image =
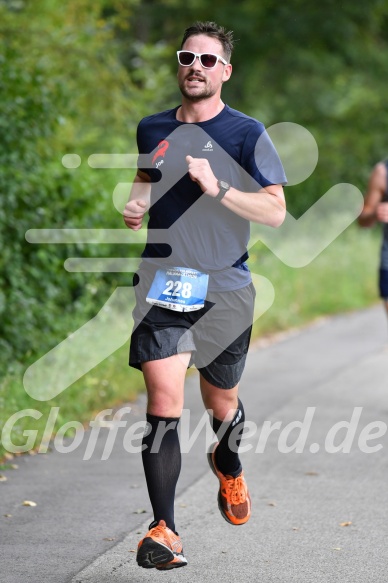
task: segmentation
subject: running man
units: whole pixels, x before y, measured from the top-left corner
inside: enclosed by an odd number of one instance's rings
[[[184,384],[187,367],[194,363],[199,371],[201,395],[218,441],[208,455],[209,465],[219,481],[218,504],[222,516],[232,525],[243,525],[251,516],[251,500],[238,453],[245,418],[243,405],[238,396],[239,384],[244,367],[250,339],[255,292],[246,262],[250,220],[277,228],[286,216],[283,186],[286,180],[282,166],[272,143],[262,124],[225,104],[221,99],[222,84],[230,80],[232,72],[233,33],[212,22],[197,23],[185,30],[178,57],[178,84],[182,95],[181,106],[142,119],[138,127],[139,167],[124,214],[125,225],[134,230],[141,228],[144,215],[149,212],[148,235],[142,262],[134,280],[136,297],[129,363],[143,372],[147,393],[147,429],[144,435],[142,456],[146,480],[154,517],[148,532],[138,545],[137,562],[141,567],[165,570],[187,565],[174,519],[175,490],[181,467],[181,457],[178,428],[184,401]]]

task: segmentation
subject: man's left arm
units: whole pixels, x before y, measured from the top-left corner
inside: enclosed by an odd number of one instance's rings
[[[243,218],[253,222],[275,227],[279,227],[284,221],[286,214],[286,204],[282,185],[278,184],[273,184],[254,192],[246,192],[240,191],[233,187],[228,190],[220,202],[214,201],[217,204],[222,204],[231,211]],[[216,197],[219,191],[218,181],[213,172],[207,159],[197,158],[186,156],[189,174],[192,180],[198,183],[204,194],[212,197]]]

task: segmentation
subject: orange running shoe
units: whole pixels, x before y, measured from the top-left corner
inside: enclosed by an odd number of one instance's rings
[[[160,570],[167,570],[184,566],[188,563],[183,554],[182,544],[179,536],[167,527],[164,520],[160,520],[159,524],[155,521],[150,524],[148,533],[138,544],[137,558],[136,559],[139,566],[146,568],[156,568]]]
[[[220,482],[220,486],[218,494],[218,504],[220,512],[226,521],[233,525],[240,525],[244,524],[249,520],[251,513],[251,500],[247,485],[245,480],[243,470],[236,478],[229,475],[223,475],[217,468],[215,460],[215,453],[218,443],[214,443],[208,455],[208,461],[211,469],[218,478]]]

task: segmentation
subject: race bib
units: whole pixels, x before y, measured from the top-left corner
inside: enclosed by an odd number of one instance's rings
[[[171,268],[157,270],[150,289],[146,298],[147,302],[154,305],[172,310],[183,312],[190,311],[194,311],[203,308],[206,296],[209,276],[194,269],[173,267]]]

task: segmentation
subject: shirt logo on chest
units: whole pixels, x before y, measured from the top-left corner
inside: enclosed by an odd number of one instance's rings
[[[160,157],[164,158],[166,152],[169,147],[170,143],[166,140],[163,140],[158,144],[158,148],[154,155],[152,160],[152,164]],[[164,161],[165,160],[160,160],[162,161],[157,162],[156,167],[157,169]]]
[[[202,149],[202,151],[213,151],[213,146],[211,141],[209,140]]]

